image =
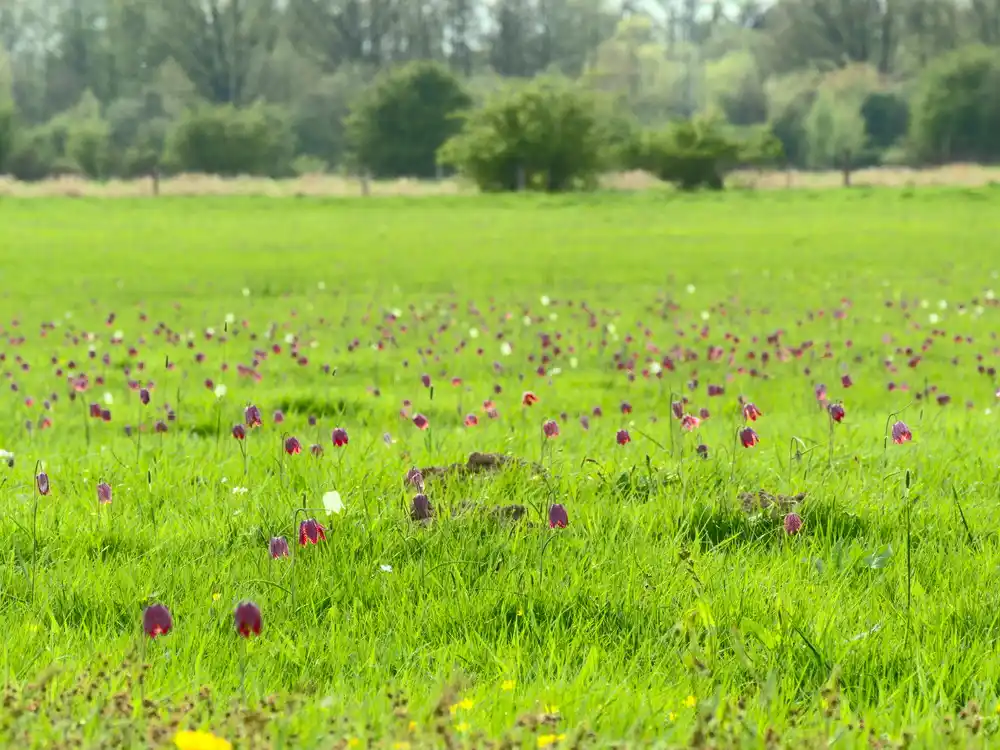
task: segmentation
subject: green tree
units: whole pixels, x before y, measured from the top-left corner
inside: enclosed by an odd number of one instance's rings
[[[920,158],[934,162],[953,161],[995,161],[1000,159],[1000,52],[992,48],[970,47],[945,56],[931,65],[922,76],[912,112],[911,135],[912,144]]]
[[[697,118],[672,122],[663,129],[648,131],[639,138],[631,155],[631,166],[647,171],[664,181],[672,183],[682,190],[692,190],[702,187],[718,190],[723,189],[725,174],[740,162],[741,144],[726,135],[719,122],[711,118]],[[766,145],[761,142],[761,159]]]
[[[390,71],[379,78],[372,89],[355,103],[347,120],[347,135],[354,163],[379,178],[404,176],[431,177],[436,173],[436,154],[441,145],[459,130],[461,124],[455,115],[471,105],[471,99],[457,78],[443,66],[429,62],[414,62]]]
[[[593,98],[577,86],[557,78],[544,78],[525,83],[512,84],[490,96],[481,108],[467,113],[462,131],[445,143],[440,152],[441,163],[452,165],[486,191],[513,191],[520,187],[555,192],[593,184],[606,156],[597,109]]]

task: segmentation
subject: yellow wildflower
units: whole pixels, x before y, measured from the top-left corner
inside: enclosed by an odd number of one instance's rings
[[[410,746],[410,742],[405,741],[394,742],[393,746],[394,750],[409,750]]]
[[[668,719],[671,723],[672,722],[676,721],[677,716],[675,712],[671,711],[668,715]]]
[[[473,700],[469,698],[465,698],[457,703],[450,706],[450,711],[453,716],[459,709],[464,710],[468,710],[472,708],[474,704]]]
[[[220,599],[221,595],[219,592],[215,592],[212,594],[212,598],[213,602],[217,602]]]
[[[688,708],[694,708],[697,704],[697,700],[694,695],[689,695],[684,701],[684,705]]]
[[[513,691],[516,684],[514,680],[507,679],[509,680],[504,680],[501,686],[503,691],[508,692]]]
[[[203,731],[182,730],[177,732],[174,738],[174,742],[179,750],[231,750],[232,746],[230,742],[209,732]]]
[[[464,733],[469,730],[470,726],[468,722],[461,722],[455,727],[459,733]]]
[[[352,748],[360,746],[360,740],[356,737],[350,737],[347,741],[348,746]]]
[[[566,735],[564,734],[547,734],[538,736],[537,741],[537,748],[544,748],[555,744],[564,740]]]
[[[414,733],[417,729],[417,725],[416,721],[411,720],[409,723],[408,728],[409,732]]]
[[[554,714],[558,713],[559,709],[558,705],[552,704],[544,704],[543,709],[545,713]]]

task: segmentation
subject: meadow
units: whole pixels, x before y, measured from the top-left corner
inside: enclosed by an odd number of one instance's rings
[[[3,373],[0,608],[4,688],[0,744],[24,747],[607,747],[988,747],[1000,728],[998,444],[1000,189],[930,187],[680,195],[658,192],[558,197],[443,196],[348,199],[238,197],[0,199],[0,369]]]

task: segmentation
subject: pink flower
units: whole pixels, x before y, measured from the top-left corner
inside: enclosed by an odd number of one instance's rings
[[[408,471],[404,477],[404,484],[410,485],[423,492],[424,484],[424,478],[421,471],[418,468],[414,467]]]
[[[342,447],[347,445],[349,441],[348,434],[345,428],[337,427],[332,431],[331,438],[335,447]]]
[[[892,441],[896,444],[902,444],[912,440],[912,433],[906,424],[901,421],[897,421],[891,428]]]
[[[798,514],[793,512],[786,515],[783,523],[785,532],[789,535],[795,535],[801,530],[803,523],[802,519]]]
[[[838,403],[834,403],[829,405],[828,409],[830,417],[836,422],[842,422],[845,416],[845,410],[842,404]]]
[[[429,420],[424,415],[417,413],[412,419],[413,423],[418,429],[422,430],[426,430],[429,425]]]
[[[147,636],[152,638],[169,633],[173,625],[171,613],[167,607],[161,604],[155,604],[144,608],[142,622],[144,631]]]
[[[818,384],[815,388],[815,394],[818,401],[823,402],[827,401],[827,390],[825,384]]]
[[[616,434],[616,442],[620,445],[624,445],[630,442],[631,438],[629,432],[624,429],[619,429]]]
[[[260,635],[262,628],[262,615],[259,607],[251,601],[242,601],[236,607],[234,611],[234,623],[237,633],[244,638],[248,638],[252,635]]]
[[[464,423],[466,427],[473,427],[478,425],[478,419],[476,415],[472,414],[468,414],[464,419]]]
[[[744,448],[754,447],[759,441],[759,437],[753,429],[749,427],[744,427],[739,434],[739,438]]]
[[[565,508],[562,504],[554,504],[550,506],[549,513],[549,522],[550,528],[566,528],[568,524],[568,514]]]
[[[686,431],[690,432],[696,429],[700,426],[701,421],[699,418],[689,414],[684,414],[680,420],[681,427]]]
[[[744,419],[751,422],[755,421],[762,416],[762,413],[754,403],[748,402],[743,407],[743,411]]]
[[[549,439],[559,436],[559,428],[557,422],[554,420],[547,420],[542,427],[544,435]]]
[[[97,485],[97,495],[100,504],[110,504],[112,501],[112,488],[107,482],[102,482]]]

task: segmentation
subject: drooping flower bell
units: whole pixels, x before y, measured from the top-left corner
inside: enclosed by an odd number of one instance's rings
[[[630,442],[631,438],[629,432],[624,429],[619,429],[616,434],[616,442],[620,445],[624,445]]]
[[[558,423],[554,420],[547,420],[542,427],[544,435],[548,438],[554,438],[559,436],[559,428]]]
[[[550,506],[548,515],[550,528],[566,528],[568,524],[568,514],[566,508],[561,504],[556,503]]]
[[[306,519],[300,522],[299,529],[299,541],[300,545],[304,546],[308,544],[316,544],[321,540],[326,541],[325,528],[314,519]]]
[[[240,602],[236,607],[234,611],[234,623],[236,631],[242,638],[248,638],[252,635],[260,635],[262,628],[262,614],[260,608],[252,601],[245,600]]]
[[[347,445],[349,441],[348,433],[345,428],[337,427],[332,431],[331,436],[332,441],[335,447],[342,447]]]
[[[295,436],[290,436],[284,440],[284,449],[287,454],[292,455],[301,453],[301,443]]]
[[[245,409],[245,422],[247,427],[252,428],[262,426],[262,417],[260,409],[256,405],[250,404]]]
[[[102,482],[97,485],[97,495],[100,504],[110,504],[112,501],[112,488],[107,482]]]
[[[912,440],[912,433],[906,424],[901,421],[897,421],[891,428],[892,441],[896,444],[902,444]]]
[[[40,495],[48,495],[50,491],[50,483],[48,475],[44,471],[37,473],[36,480],[36,484],[37,490]]]
[[[433,513],[433,508],[426,495],[420,492],[412,499],[410,511],[411,518],[416,521],[423,521],[432,517]]]
[[[169,610],[165,605],[159,604],[154,604],[144,609],[142,618],[143,630],[148,637],[153,638],[169,633],[172,628],[173,623],[171,614]]]
[[[746,427],[739,431],[739,439],[744,448],[754,447],[759,441],[759,436],[751,427]]]
[[[288,543],[285,537],[274,537],[270,539],[269,546],[269,553],[272,559],[276,559],[290,556],[290,553]]]
[[[743,411],[744,419],[751,422],[755,421],[762,416],[762,413],[754,403],[750,402],[743,405]]]
[[[846,413],[842,403],[834,403],[829,405],[828,410],[831,419],[835,422],[842,422]]]
[[[783,524],[785,532],[789,535],[795,535],[801,530],[803,523],[802,519],[798,514],[793,512],[786,515]]]

